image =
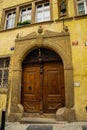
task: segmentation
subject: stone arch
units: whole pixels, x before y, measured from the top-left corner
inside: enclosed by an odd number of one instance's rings
[[[65,88],[65,106],[68,108],[72,108],[74,104],[74,96],[73,79],[73,73],[72,64],[71,51],[70,40],[69,33],[65,32],[57,33],[58,32],[45,31],[43,35],[37,35],[37,33],[33,32],[35,33],[28,34],[28,35],[24,37],[20,37],[15,40],[16,44],[15,45],[14,59],[13,72],[11,88],[12,86],[12,95],[10,108],[10,115],[14,115],[15,118],[18,118],[18,113],[21,113],[21,111],[19,107],[18,108],[18,104],[20,104],[20,98],[21,84],[22,66],[21,66],[24,59],[30,51],[34,50],[33,49],[41,47],[46,48],[52,50],[58,54],[61,58],[63,62],[64,66],[64,70]]]
[[[67,57],[65,57],[65,53],[58,50],[56,49],[59,49],[51,46],[52,45],[47,45],[47,44],[43,46],[41,45],[38,46],[38,47],[34,45],[29,49],[27,47],[26,49],[23,54],[24,55],[19,56],[19,60],[20,58],[22,62],[23,60],[26,56],[26,55],[32,51],[33,50],[39,47],[42,47],[53,51],[60,55],[60,56],[62,59],[64,63],[65,65],[66,63],[66,67],[67,65]],[[66,62],[65,62],[65,61],[66,61]]]
[[[17,58],[18,62],[20,61],[20,66],[22,62],[29,52],[30,52],[35,49],[40,47],[47,48],[51,50],[52,50],[58,54],[59,54],[59,55],[61,58],[63,62],[64,66],[64,68],[71,68],[72,70],[72,63],[71,56],[66,54],[66,51],[62,48],[61,50],[61,46],[55,46],[55,42],[50,43],[52,42],[48,43],[50,44],[46,43],[42,44],[40,42],[38,45],[34,43],[32,45],[28,45],[28,47],[26,46],[27,47],[22,49],[22,54],[21,52],[18,56],[18,60]]]

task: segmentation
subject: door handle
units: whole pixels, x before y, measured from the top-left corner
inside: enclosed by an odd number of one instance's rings
[[[32,87],[30,86],[27,88],[30,90],[32,90]]]

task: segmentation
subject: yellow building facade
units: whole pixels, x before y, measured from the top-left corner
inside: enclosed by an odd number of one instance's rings
[[[74,120],[87,121],[87,110],[86,112],[87,104],[87,90],[86,86],[87,82],[87,60],[86,56],[87,50],[87,35],[86,37],[87,29],[86,27],[87,23],[87,1],[69,0],[64,1],[54,0],[19,0],[15,1],[7,0],[9,1],[4,0],[0,0],[0,116],[3,109],[6,109],[7,119],[11,121],[15,121],[19,120],[23,117],[25,112],[30,113],[38,113],[42,114],[47,113],[54,113],[57,120]],[[65,13],[61,12],[61,8],[63,8],[63,4],[61,7],[61,3],[66,4],[64,5]],[[64,23],[64,29],[62,28]],[[43,87],[42,89],[39,87]]]

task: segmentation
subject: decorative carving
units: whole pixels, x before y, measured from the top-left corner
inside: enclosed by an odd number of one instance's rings
[[[64,14],[66,11],[66,5],[65,0],[61,0],[60,5],[60,11]]]
[[[53,37],[58,36],[56,37],[65,36],[69,35],[68,28],[66,25],[64,29],[62,32],[56,32],[48,30],[45,31],[43,35],[44,39],[46,37]],[[36,39],[38,36],[36,32],[33,32],[25,36],[21,37],[19,33],[18,33],[16,37],[15,42],[27,40],[34,39]],[[40,35],[43,31],[42,27],[40,26],[39,30],[38,28],[38,32]]]
[[[67,32],[70,30],[68,30],[68,26],[64,26],[63,29],[66,33]]]
[[[33,32],[23,37],[20,37],[18,33],[15,40],[15,42],[26,40],[33,39],[35,39],[37,34],[35,33],[37,32]]]
[[[40,34],[44,31],[43,30],[42,26],[39,26],[38,31],[39,35]]]
[[[68,31],[56,32],[51,31],[47,30],[46,30],[44,34],[44,37],[52,37],[56,36],[60,37],[61,36],[65,36],[69,35],[69,32]]]
[[[17,32],[16,39],[19,38],[19,33],[18,34]]]
[[[64,16],[66,16],[67,8],[67,1],[65,0],[58,0],[58,4],[59,8],[58,7],[59,17],[62,17],[64,13]]]

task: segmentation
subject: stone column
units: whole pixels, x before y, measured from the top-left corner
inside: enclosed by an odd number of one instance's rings
[[[66,69],[64,70],[65,84],[65,106],[68,108],[72,108],[74,104],[74,90],[73,86],[74,88],[73,81],[73,73],[72,69]]]
[[[9,118],[8,120],[11,121],[16,121],[20,119],[22,117],[23,113],[23,107],[20,103],[21,97],[20,98],[21,94],[21,69],[17,68],[16,68],[13,69],[12,83],[12,87],[11,102],[10,106],[11,104],[11,106]]]
[[[63,107],[57,110],[56,113],[56,119],[59,121],[70,121],[68,122],[72,121],[76,121],[75,109],[73,108],[74,104],[74,90],[73,86],[74,88],[73,81],[73,73],[72,69],[66,69],[64,70],[65,84],[65,107]]]

